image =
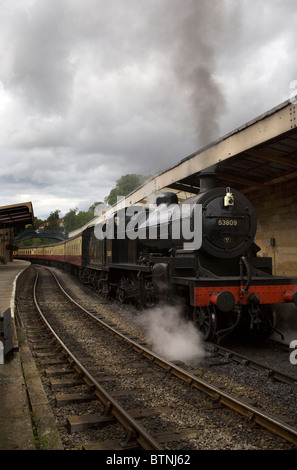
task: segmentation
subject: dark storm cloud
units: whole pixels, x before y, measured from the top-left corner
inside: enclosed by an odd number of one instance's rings
[[[282,101],[288,98],[290,81],[297,79],[297,71],[292,55],[296,37],[296,14],[293,0],[248,1],[224,0],[128,0],[84,0],[3,0],[1,4],[0,27],[0,118],[1,198],[6,201],[8,195],[16,202],[24,198],[32,200],[37,212],[42,209],[42,217],[57,208],[63,210],[83,204],[85,208],[106,196],[119,177],[127,173],[151,174],[169,167],[213,140]]]

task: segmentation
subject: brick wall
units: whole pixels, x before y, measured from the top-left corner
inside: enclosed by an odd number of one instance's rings
[[[265,186],[261,189],[247,194],[246,195],[253,205],[257,214],[258,224],[257,236],[255,241],[261,248],[260,256],[271,256],[273,263],[273,274],[282,275],[297,276],[297,179],[293,180],[271,186]],[[270,246],[269,239],[275,239],[275,246]]]

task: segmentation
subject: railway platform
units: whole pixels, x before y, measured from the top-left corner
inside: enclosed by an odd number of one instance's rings
[[[0,360],[0,450],[35,450],[35,447],[30,410],[20,354],[14,319],[14,313],[16,285],[17,276],[30,265],[29,261],[15,260],[4,265],[0,265],[0,321],[2,325]],[[5,347],[9,351],[3,351],[4,337],[4,319],[10,318],[9,323],[9,333],[11,337]]]

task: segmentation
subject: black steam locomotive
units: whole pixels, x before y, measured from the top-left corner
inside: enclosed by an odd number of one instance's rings
[[[81,280],[92,285],[102,296],[115,296],[120,302],[133,301],[145,308],[153,306],[157,302],[180,303],[187,318],[195,324],[206,340],[218,340],[238,328],[254,332],[261,336],[270,335],[274,328],[274,304],[292,302],[297,306],[297,279],[273,276],[271,258],[256,256],[260,249],[254,242],[257,226],[256,216],[253,207],[246,197],[235,189],[217,187],[214,175],[206,173],[200,176],[200,193],[178,204],[177,194],[166,192],[158,195],[153,211],[138,205],[122,209],[94,227],[89,227],[81,233],[81,260],[79,264],[67,251],[67,241],[56,245],[65,244],[64,256],[59,255],[59,262],[74,267]],[[38,261],[49,257],[38,255]]]

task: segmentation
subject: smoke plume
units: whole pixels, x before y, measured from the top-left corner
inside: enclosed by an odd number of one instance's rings
[[[228,12],[225,2],[220,0],[206,1],[184,0],[182,10],[180,0],[165,0],[160,5],[153,19],[159,27],[159,33],[157,37],[159,51],[166,55],[168,61],[167,78],[171,77],[171,85],[175,86],[177,96],[183,96],[188,103],[189,120],[192,121],[197,137],[199,147],[209,144],[213,140],[219,137],[219,119],[225,109],[225,98],[216,77],[217,64],[216,55],[227,32],[228,18]],[[164,25],[162,34],[160,34],[160,18]]]

